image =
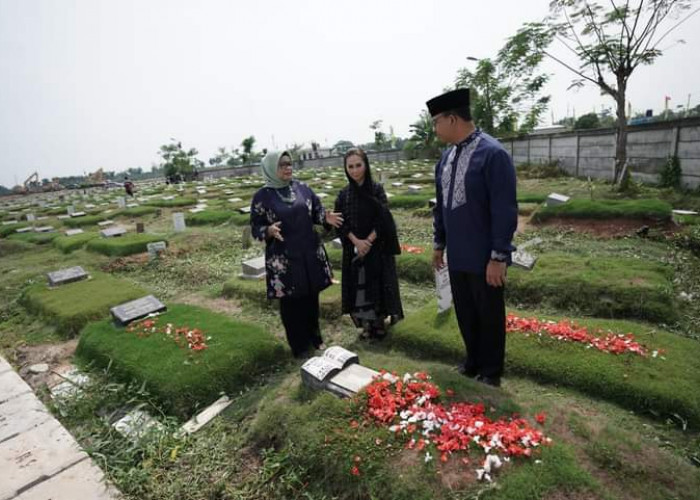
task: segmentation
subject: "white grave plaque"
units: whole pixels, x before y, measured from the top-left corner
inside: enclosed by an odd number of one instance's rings
[[[448,268],[446,264],[442,269],[435,271],[436,292],[437,296],[438,312],[439,313],[446,311],[451,307],[452,301],[452,295]]]
[[[173,220],[174,228],[175,232],[181,232],[185,231],[186,227],[184,213],[178,212],[174,213],[173,214]]]

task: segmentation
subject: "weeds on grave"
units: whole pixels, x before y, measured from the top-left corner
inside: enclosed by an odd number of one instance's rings
[[[550,162],[536,163],[522,163],[516,167],[516,171],[518,178],[557,178],[569,175],[561,168],[558,160]]]
[[[668,157],[660,174],[660,181],[659,183],[660,187],[671,188],[676,190],[681,188],[682,178],[682,170],[680,160],[676,154]]]

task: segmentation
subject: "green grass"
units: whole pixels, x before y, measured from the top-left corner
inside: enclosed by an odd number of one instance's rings
[[[85,232],[83,233],[71,236],[65,236],[65,235],[56,237],[53,241],[53,245],[59,250],[64,253],[69,253],[85,246],[87,242],[99,236],[98,233]]]
[[[596,200],[574,199],[563,204],[550,207],[542,207],[534,216],[535,221],[543,221],[554,217],[571,218],[584,218],[601,219],[618,218],[641,219],[650,219],[668,222],[671,218],[671,205],[667,202],[656,199],[622,200]]]
[[[414,283],[422,283],[429,282],[434,283],[434,272],[432,268],[432,250],[428,248],[421,254],[415,254],[404,252],[396,257],[397,274],[399,278]],[[327,248],[327,253],[330,261],[334,269],[341,269],[342,259],[342,250],[334,248]]]
[[[572,449],[560,444],[542,449],[541,463],[535,465],[534,460],[516,460],[496,476],[500,488],[492,489],[474,480],[479,453],[469,454],[473,465],[465,466],[459,462],[459,456],[453,456],[445,467],[437,459],[425,464],[425,453],[407,449],[386,429],[369,424],[353,429],[350,425],[352,419],[362,423],[361,406],[325,393],[315,393],[299,386],[296,380],[276,388],[261,403],[251,431],[253,447],[269,450],[255,483],[248,486],[249,498],[322,498],[402,500],[428,500],[454,498],[477,498],[531,500],[547,498],[547,494],[559,491],[574,492],[598,492],[599,488],[594,479],[578,465]],[[453,388],[457,401],[484,402],[491,418],[519,411],[518,406],[506,395],[498,391],[491,391],[478,384],[459,375],[444,365],[429,363],[408,362],[402,357],[360,353],[364,365],[399,372],[425,370],[432,374],[435,382],[443,388]],[[280,480],[268,486],[266,478],[273,470]],[[356,464],[361,472],[359,476],[350,475],[350,468]],[[490,489],[484,496],[476,495],[483,489]],[[431,449],[431,454],[438,459],[440,454]]]
[[[38,233],[34,232],[28,233],[18,233],[8,236],[8,239],[22,241],[39,245],[43,245],[51,243],[55,239],[60,235],[56,232]]]
[[[26,289],[21,298],[22,303],[29,312],[43,316],[47,323],[55,325],[56,331],[63,336],[75,336],[88,321],[101,319],[109,315],[109,308],[147,295],[146,291],[128,281],[116,278],[98,271],[89,271],[91,279],[76,282],[49,289],[45,281],[33,285]]]
[[[16,233],[17,229],[21,229],[29,226],[28,224],[18,223],[16,224],[8,225],[4,225],[0,226],[0,237],[6,237],[15,233]]]
[[[430,199],[435,197],[435,193],[430,193],[428,194],[397,195],[396,195],[388,199],[389,207],[392,208],[414,208],[427,207]]]
[[[207,337],[207,349],[197,352],[178,346],[172,339],[161,333],[140,337],[108,320],[88,325],[81,333],[77,354],[86,363],[92,362],[101,367],[109,366],[117,378],[128,381],[133,380],[145,383],[147,388],[165,408],[180,416],[189,417],[198,407],[207,405],[219,397],[222,392],[234,395],[256,380],[256,376],[271,370],[285,358],[284,349],[281,343],[259,326],[234,320],[202,308],[184,305],[170,305],[167,312],[158,317],[158,325],[170,323],[177,327],[199,328]]]
[[[195,205],[197,202],[196,198],[185,197],[181,198],[177,198],[170,200],[150,200],[144,204],[154,207],[161,207],[165,208],[172,207],[182,207],[186,206]]]
[[[102,214],[98,215],[87,215],[79,217],[74,217],[67,219],[63,219],[63,224],[68,227],[74,228],[87,226],[91,225],[95,225],[99,222],[101,222],[108,219],[108,215]]]
[[[126,234],[119,237],[105,238],[101,237],[92,239],[87,242],[87,249],[91,251],[110,256],[124,256],[146,252],[148,243],[159,241],[167,241],[166,236],[142,233],[141,234]]]
[[[507,334],[507,373],[527,376],[542,382],[572,387],[592,397],[606,399],[636,411],[648,412],[664,418],[677,415],[694,428],[700,427],[700,393],[697,389],[700,383],[700,344],[648,325],[626,321],[571,318],[580,325],[623,333],[633,333],[638,340],[649,348],[666,350],[665,359],[627,355],[618,356],[586,348],[582,345],[514,333]],[[412,314],[393,328],[391,342],[393,346],[417,357],[457,362],[464,358],[464,347],[452,309],[441,316],[437,314],[435,304],[431,304]],[[534,316],[532,312],[512,311],[521,316]],[[543,319],[560,320],[560,316],[537,316]]]
[[[627,257],[602,257],[584,256],[555,252],[539,253],[539,259],[533,271],[527,271],[511,268],[506,296],[509,303],[530,306],[545,305],[569,311],[576,311],[595,316],[613,318],[632,318],[669,323],[673,323],[677,317],[672,285],[673,271],[671,267],[658,262]]]
[[[266,293],[266,283],[264,278],[259,280],[247,280],[237,276],[225,282],[222,289],[222,295],[227,298],[243,298],[264,306],[269,306],[278,307],[278,301],[274,300],[268,300]],[[333,284],[322,292],[319,298],[320,316],[327,319],[334,319],[342,315],[341,308],[342,301],[341,296],[341,288],[339,284]],[[340,272],[334,270],[334,277],[338,280],[342,279]]]
[[[156,213],[158,209],[153,206],[138,206],[136,207],[128,208],[120,210],[112,215],[115,217],[119,216],[132,217],[140,217],[142,216]]]
[[[233,210],[220,210],[208,209],[198,213],[187,213],[185,217],[186,225],[190,226],[213,225],[219,225],[227,223],[231,220],[233,214]]]
[[[0,257],[3,257],[25,252],[34,248],[32,244],[27,242],[8,239],[0,240]]]

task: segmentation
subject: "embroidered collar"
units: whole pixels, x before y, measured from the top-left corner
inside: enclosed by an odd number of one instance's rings
[[[464,147],[474,141],[477,137],[481,136],[482,132],[481,128],[476,128],[469,136],[462,141],[454,145],[457,147]]]

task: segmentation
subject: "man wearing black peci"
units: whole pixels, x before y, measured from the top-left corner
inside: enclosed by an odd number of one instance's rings
[[[437,204],[434,210],[434,246],[433,265],[437,270],[445,266],[444,253],[446,249],[455,310],[459,326],[466,348],[466,358],[460,366],[460,372],[489,385],[500,386],[505,356],[505,314],[504,291],[507,266],[511,263],[512,241],[517,225],[516,178],[514,166],[509,155],[498,141],[476,127],[470,114],[469,89],[457,89],[431,99],[427,103],[437,137],[451,146],[443,154],[435,169],[436,196]]]

